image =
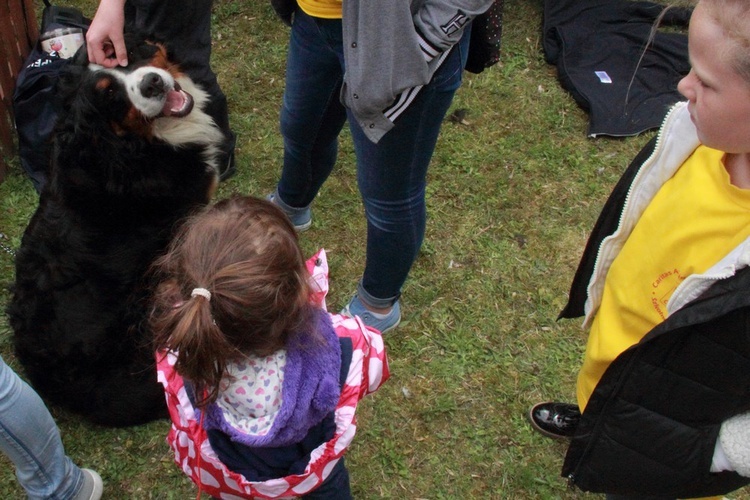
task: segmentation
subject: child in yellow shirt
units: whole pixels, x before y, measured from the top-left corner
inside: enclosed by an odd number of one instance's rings
[[[689,32],[689,48],[692,70],[677,86],[688,102],[677,104],[667,116],[657,137],[638,155],[614,189],[594,229],[573,282],[568,303],[560,317],[584,316],[590,333],[577,387],[578,405],[545,401],[532,407],[529,416],[534,427],[547,436],[571,439],[562,474],[584,490],[608,494],[609,499],[637,498],[670,499],[724,494],[750,483],[750,187],[750,39],[750,3],[739,0],[700,0],[693,12]]]

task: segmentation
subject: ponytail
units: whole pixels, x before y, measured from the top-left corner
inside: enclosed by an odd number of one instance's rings
[[[151,327],[154,333],[156,350],[172,350],[176,355],[175,370],[194,384],[197,399],[196,406],[202,407],[214,401],[218,395],[220,383],[225,372],[227,360],[232,354],[237,355],[236,351],[229,343],[212,317],[210,297],[210,292],[204,288],[195,288],[188,299],[173,301],[171,306],[166,306],[175,295],[176,283],[162,284],[156,295],[156,302],[161,310],[161,314],[152,314]]]

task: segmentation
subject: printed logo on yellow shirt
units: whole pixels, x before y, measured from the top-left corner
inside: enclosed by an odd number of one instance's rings
[[[651,301],[654,308],[663,321],[669,316],[666,312],[667,308],[667,304],[674,291],[686,277],[679,272],[676,267],[675,269],[661,273],[652,283]]]

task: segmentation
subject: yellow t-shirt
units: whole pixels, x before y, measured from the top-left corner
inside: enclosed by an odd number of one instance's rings
[[[750,235],[750,191],[733,186],[723,163],[723,152],[700,146],[662,187],[642,215],[607,274],[600,307],[593,320],[582,367],[578,377],[577,396],[580,408],[584,409],[596,385],[609,364],[623,351],[640,341],[643,336],[668,316],[667,303],[677,286],[689,275],[704,272]]]
[[[342,0],[297,0],[300,7],[305,13],[313,17],[328,19],[342,19]]]

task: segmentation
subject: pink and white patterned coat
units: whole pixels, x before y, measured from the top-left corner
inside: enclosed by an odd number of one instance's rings
[[[339,338],[351,338],[353,353],[348,374],[335,410],[336,431],[333,438],[317,447],[311,454],[309,463],[303,473],[260,482],[247,481],[243,476],[228,469],[219,460],[211,447],[205,430],[197,419],[194,409],[188,398],[182,377],[174,370],[175,355],[168,352],[157,353],[158,380],[163,384],[172,425],[166,440],[175,453],[175,462],[198,487],[199,491],[224,500],[253,498],[264,499],[293,498],[309,493],[323,483],[345,452],[355,435],[357,426],[355,414],[358,402],[366,395],[376,391],[389,377],[388,362],[382,337],[378,331],[368,328],[360,319],[334,314],[331,318],[334,329]],[[325,307],[324,299],[328,288],[325,253],[322,249],[308,261],[308,268],[319,290],[314,299],[321,307]]]

